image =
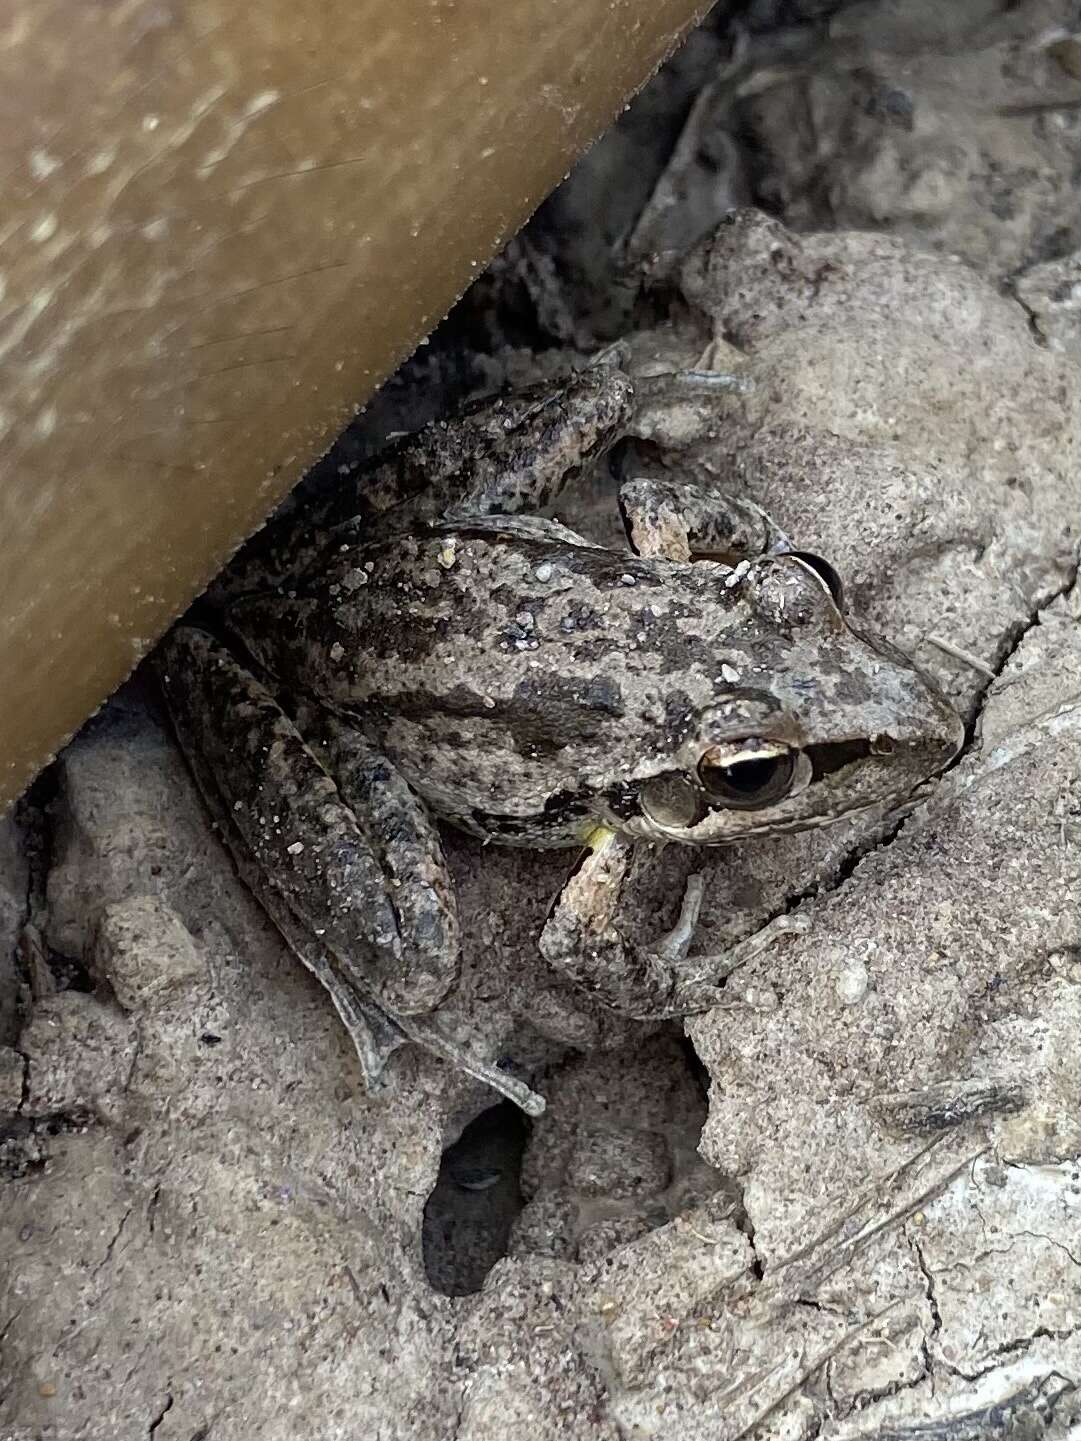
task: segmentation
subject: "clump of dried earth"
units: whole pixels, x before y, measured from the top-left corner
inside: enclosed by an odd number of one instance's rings
[[[1081,1089],[1075,1051],[1081,1013],[1081,636],[1076,579],[1081,379],[1068,343],[1053,348],[1021,302],[960,260],[891,236],[849,232],[799,235],[750,210],[723,224],[669,272],[670,303],[628,337],[636,373],[699,359],[744,374],[743,391],[652,417],[674,463],[740,486],[847,578],[852,608],[936,674],[971,724],[962,759],[912,810],[708,856],[707,951],[800,904],[809,931],[732,976],[725,1005],[681,1028],[607,1026],[582,1007],[579,1048],[555,1048],[544,1019],[558,999],[536,953],[537,932],[568,857],[499,851],[448,835],[467,948],[456,1010],[490,1049],[531,1069],[550,1106],[530,1131],[495,1113],[482,1089],[415,1049],[395,1056],[386,1090],[370,1097],[328,999],[292,958],[220,849],[150,688],[133,684],[68,748],[21,818],[0,827],[0,961],[7,966],[0,1075],[4,1107],[3,1436],[36,1438],[456,1438],[460,1441],[1040,1436],[1067,1437],[1081,1427]],[[667,925],[691,856],[645,854],[634,922],[649,937]]]

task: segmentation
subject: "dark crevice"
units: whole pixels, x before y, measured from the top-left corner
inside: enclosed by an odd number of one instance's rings
[[[26,1109],[30,1099],[30,1060],[28,1055],[20,1050],[16,1050],[22,1063],[21,1090],[17,1113],[18,1117],[25,1117]]]
[[[149,1235],[153,1235],[155,1230],[157,1209],[160,1201],[161,1193],[161,1187],[159,1183],[155,1188],[151,1196],[147,1209],[147,1226]]]
[[[1004,292],[1025,314],[1029,330],[1033,340],[1041,349],[1048,349],[1048,343],[1047,338],[1040,327],[1039,319],[1032,307],[1025,302],[1017,288],[1017,283],[1025,273],[1022,271],[1010,277],[1003,285]]]
[[[810,1297],[799,1296],[794,1298],[792,1304],[797,1307],[812,1311],[816,1313],[836,1318],[840,1316],[840,1312]]]
[[[950,1367],[953,1374],[969,1383],[974,1383],[1001,1368],[1002,1363],[1025,1352],[1038,1340],[1042,1339],[1059,1341],[1067,1341],[1077,1334],[1079,1327],[1072,1327],[1058,1330],[1041,1326],[1024,1336],[1014,1338],[997,1346],[990,1354],[992,1359],[984,1366],[973,1372],[969,1372],[957,1367]]]
[[[895,1380],[882,1387],[859,1391],[854,1393],[851,1404],[848,1408],[846,1414],[850,1415],[864,1410],[870,1406],[916,1389],[930,1381],[931,1393],[934,1394],[934,1381],[928,1348],[925,1341],[921,1347],[921,1368],[917,1375],[908,1380]]]
[[[29,1013],[31,994],[23,961],[23,937],[30,931],[42,890],[42,868],[39,861],[44,831],[45,779],[43,775],[17,802],[14,813],[15,841],[26,860],[26,880],[20,916],[15,931],[15,943],[11,953],[0,959],[0,984],[4,985],[0,998],[0,1044],[17,1047],[18,1037]],[[24,1063],[23,1104],[26,1098],[27,1075]]]
[[[167,1394],[164,1404],[161,1410],[151,1422],[148,1428],[147,1436],[152,1436],[161,1424],[165,1416],[171,1409],[174,1403],[174,1399],[172,1394]]]
[[[451,1297],[479,1292],[490,1270],[507,1252],[511,1229],[524,1204],[519,1181],[524,1153],[532,1128],[529,1120],[517,1106],[507,1100],[482,1112],[443,1153],[439,1175],[425,1206],[422,1230],[422,1248],[426,1275],[433,1289]]]
[[[731,1218],[737,1229],[747,1238],[752,1255],[752,1260],[749,1269],[756,1281],[761,1282],[764,1276],[764,1265],[758,1254],[755,1242],[755,1226],[745,1203],[743,1187],[739,1187],[735,1206]]]
[[[20,930],[15,961],[19,993],[16,1012],[19,1029],[26,1022],[32,1003],[44,995],[64,990],[92,991],[95,983],[81,959],[56,952],[48,943],[48,880],[56,858],[55,810],[59,794],[58,770],[55,765],[46,769],[23,795],[16,807],[16,823],[27,862],[27,887],[25,912]]]
[[[28,788],[16,805],[15,819],[27,860],[27,876],[26,923],[41,925],[46,914],[48,877],[53,865],[55,848],[54,809],[59,793],[58,769],[54,765],[47,768]]]
[[[704,1116],[708,1116],[708,1108],[712,1078],[709,1070],[699,1055],[691,1039],[684,1031],[680,1031],[680,1044],[690,1075],[702,1099]]]
[[[760,1283],[764,1276],[764,1266],[756,1250],[754,1224],[745,1204],[743,1188],[733,1178],[725,1178],[718,1172],[720,1188],[731,1193],[733,1200],[731,1218],[737,1229],[747,1238],[752,1254],[750,1274]],[[708,1117],[712,1078],[708,1068],[702,1060],[689,1036],[684,1032],[680,1037],[681,1048],[691,1077],[701,1096],[703,1125]]]
[[[80,1110],[52,1113],[33,1117],[25,1115],[26,1097],[25,1093],[22,1103],[24,1113],[13,1116],[0,1126],[0,1180],[20,1180],[43,1171],[50,1157],[52,1140],[60,1135],[83,1134],[99,1125],[98,1118],[88,1111]]]
[[[942,1321],[935,1294],[934,1281],[932,1274],[925,1260],[922,1250],[916,1241],[911,1240],[911,1248],[926,1284],[926,1289],[925,1293],[932,1320],[932,1325],[929,1340],[940,1333],[942,1325]]]

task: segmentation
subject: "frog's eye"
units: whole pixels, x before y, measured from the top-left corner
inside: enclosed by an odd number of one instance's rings
[[[828,562],[813,553],[802,551],[785,552],[798,561],[816,577],[826,590],[839,610],[844,612],[844,586],[839,574]]]
[[[793,784],[796,772],[796,752],[777,742],[751,738],[740,742],[714,746],[704,754],[698,764],[698,778],[710,802],[734,809],[759,809],[776,803],[787,795]]]

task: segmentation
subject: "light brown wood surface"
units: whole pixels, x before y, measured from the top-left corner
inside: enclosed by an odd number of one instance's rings
[[[705,7],[687,0],[262,0],[11,0],[0,22],[0,811],[106,696],[469,283]]]

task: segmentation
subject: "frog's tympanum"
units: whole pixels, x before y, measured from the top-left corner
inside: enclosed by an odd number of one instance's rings
[[[958,715],[912,662],[847,619],[836,575],[820,559],[800,552],[750,503],[668,475],[626,479],[619,496],[629,549],[609,550],[535,511],[552,501],[567,477],[631,429],[635,386],[617,366],[597,364],[556,390],[515,395],[418,433],[366,478],[355,518],[271,532],[259,562],[236,584],[222,624],[233,645],[190,625],[175,630],[159,663],[181,744],[243,874],[293,948],[329,989],[373,1086],[393,1048],[410,1039],[447,1057],[536,1113],[544,1104],[525,1084],[448,1038],[436,1010],[455,983],[460,947],[455,901],[434,817],[499,845],[578,848],[583,854],[548,915],[537,959],[628,1017],[674,1017],[710,1008],[731,968],[800,922],[783,916],[722,955],[690,955],[703,885],[692,876],[676,929],[651,945],[620,933],[618,900],[636,842],[730,845],[744,838],[817,827],[883,802],[901,802],[956,754],[963,735]]]

